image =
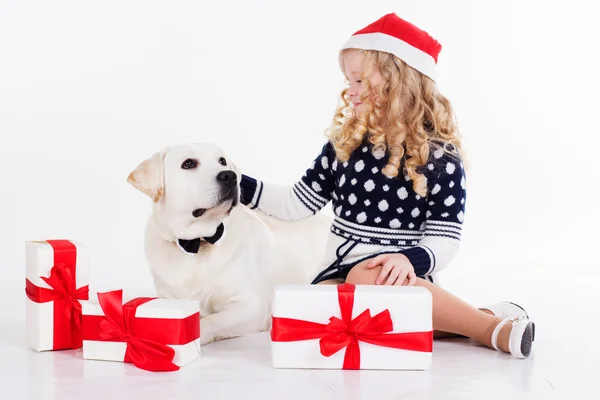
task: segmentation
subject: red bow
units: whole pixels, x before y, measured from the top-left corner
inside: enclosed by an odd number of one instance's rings
[[[161,343],[136,336],[133,330],[133,324],[137,307],[155,298],[136,298],[122,305],[122,290],[104,293],[98,293],[99,303],[104,312],[105,318],[101,321],[99,336],[105,341],[117,340],[126,342],[127,344],[124,362],[133,364],[139,368],[150,371],[175,371],[180,368],[173,363],[175,352],[172,348]]]
[[[175,351],[165,344],[176,345],[183,345],[191,342],[200,337],[200,326],[199,313],[197,312],[183,319],[155,318],[135,318],[137,307],[156,298],[142,297],[136,298],[124,304],[122,302],[122,289],[109,292],[97,294],[104,316],[94,315],[83,315],[83,340],[98,341],[125,342],[127,346],[123,362],[134,364],[137,367],[149,371],[176,371],[180,367],[173,363]]]
[[[26,296],[35,303],[44,303],[52,301],[54,314],[53,319],[54,326],[53,345],[53,350],[70,349],[77,349],[82,347],[82,338],[81,334],[82,324],[82,308],[79,300],[88,300],[89,289],[88,284],[76,289],[76,258],[77,250],[75,245],[67,240],[48,240],[54,251],[54,265],[51,270],[49,277],[39,277],[53,289],[36,286],[28,279],[26,279]]]
[[[351,284],[337,285],[338,297],[342,319],[332,316],[328,324],[286,318],[272,317],[271,339],[275,342],[283,342],[316,339],[320,339],[320,351],[323,356],[329,357],[346,347],[343,369],[360,369],[360,352],[359,341],[387,347],[424,352],[432,352],[433,331],[398,333],[387,333],[393,331],[393,325],[388,308],[372,317],[368,308],[352,320],[355,286]]]

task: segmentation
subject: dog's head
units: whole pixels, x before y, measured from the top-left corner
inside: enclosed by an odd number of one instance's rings
[[[142,162],[129,174],[127,181],[136,188],[150,197],[154,203],[154,211],[177,239],[192,239],[214,235],[219,226],[230,212],[239,203],[239,182],[237,169],[221,148],[211,143],[198,143],[173,146],[158,152]]]

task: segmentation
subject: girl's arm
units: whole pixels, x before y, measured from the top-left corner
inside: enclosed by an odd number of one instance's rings
[[[301,178],[292,185],[279,185],[266,183],[249,176],[242,174],[240,203],[279,219],[291,221],[299,220],[313,215],[323,208],[330,200],[335,186],[335,180],[331,166],[335,159],[333,146],[328,142],[322,148],[321,152],[314,160],[312,164]]]
[[[458,155],[444,154],[438,158],[434,156],[427,166],[428,191],[425,233],[417,246],[398,251],[407,256],[414,268],[416,275],[423,277],[446,268],[458,252],[460,245],[466,198],[466,178],[464,168]]]

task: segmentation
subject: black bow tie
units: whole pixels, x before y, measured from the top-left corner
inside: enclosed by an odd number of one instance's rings
[[[190,239],[178,239],[178,242],[181,248],[188,253],[196,254],[199,250],[201,242],[204,241],[209,243],[214,244],[220,240],[223,235],[224,231],[224,225],[221,223],[217,228],[216,232],[213,236],[200,238]]]

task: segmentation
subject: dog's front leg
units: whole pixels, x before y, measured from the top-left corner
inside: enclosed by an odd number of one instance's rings
[[[201,318],[200,325],[200,338],[201,344],[206,344],[215,341],[240,336],[246,334],[263,331],[268,328],[268,313],[266,304],[260,300],[238,299],[224,303],[218,304],[218,309],[214,313]]]

